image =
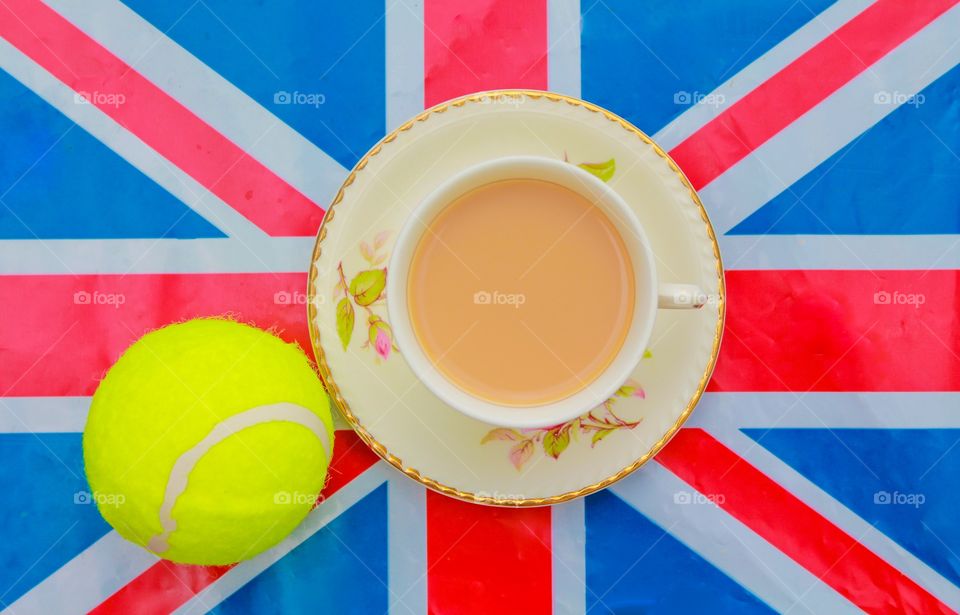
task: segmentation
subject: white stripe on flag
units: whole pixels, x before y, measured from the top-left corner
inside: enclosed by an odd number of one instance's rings
[[[191,613],[206,613],[222,602],[294,549],[304,542],[374,490],[388,480],[390,471],[384,462],[379,461],[343,487],[310,513],[304,521],[294,532],[278,545],[250,560],[242,562],[231,569],[175,611],[179,615],[185,615]]]
[[[388,133],[424,109],[424,41],[423,0],[387,0],[388,4],[385,15],[386,93],[386,129]]]
[[[696,497],[697,491],[657,463],[652,463],[611,487],[612,492],[703,558],[778,612],[839,613],[860,613],[854,605],[739,521],[718,507],[705,497]]]
[[[398,472],[391,471],[388,483],[389,528],[388,573],[390,613],[427,613],[427,555],[426,488]]]
[[[917,93],[960,62],[960,47],[956,40],[956,32],[960,31],[960,4],[949,10],[773,137],[701,190],[700,194],[718,234],[723,234],[793,184],[897,108],[898,104],[878,104],[874,102],[875,93],[883,91],[903,94],[898,103]]]
[[[729,270],[738,269],[767,270],[817,269],[884,270],[911,270],[960,269],[960,235],[942,235],[721,235],[719,239],[725,267]]]
[[[732,426],[710,428],[710,433],[745,460],[826,518],[832,523],[858,541],[955,610],[960,610],[960,589],[921,560],[898,544],[798,472],[768,451],[759,443]]]
[[[810,428],[846,429],[851,428],[899,428],[904,429],[927,428],[960,428],[960,393],[952,392],[811,392],[802,395],[788,392],[767,392],[721,393],[714,392],[705,394],[699,406],[686,423],[686,427],[702,427],[712,432],[725,429]]]
[[[0,433],[77,433],[83,431],[90,403],[90,397],[0,397]]]
[[[576,615],[586,612],[586,573],[585,552],[586,538],[584,514],[584,498],[579,498],[572,501],[555,505],[551,509],[551,537],[553,600],[553,614],[558,615]]]
[[[83,129],[102,142],[151,179],[228,235],[244,239],[266,236],[264,232],[180,169],[176,167],[94,105],[77,104],[74,91],[3,39],[0,39],[0,67],[37,94]],[[63,208],[69,208],[69,203],[64,203]]]
[[[117,532],[111,531],[34,587],[6,609],[3,613],[18,614],[51,613],[84,613],[94,608],[126,585],[158,561],[157,557],[121,537]]]
[[[348,173],[339,163],[246,94],[117,0],[46,0],[51,7],[226,137],[320,206],[326,208]],[[291,85],[277,82],[277,91],[293,89]],[[204,4],[192,6],[190,10],[208,10]]]
[[[0,275],[41,274],[72,275],[97,274],[113,274],[240,273],[273,273],[306,272],[315,241],[314,237],[272,237],[263,236],[244,239],[233,237],[183,240],[166,238],[152,239],[84,239],[80,240],[50,239],[0,240]]]
[[[688,92],[692,101],[694,95],[713,94],[701,99],[712,103],[694,105],[654,135],[654,139],[668,151],[680,143],[710,121],[831,34],[837,29],[872,4],[874,0],[839,0],[815,17],[811,12],[812,19],[732,77],[709,93]],[[790,6],[787,10],[809,10],[801,1]]]
[[[82,396],[72,397],[52,397],[12,397],[0,398],[0,433],[81,433],[85,426],[91,398]],[[332,412],[334,430],[349,430],[350,428],[339,412]]]
[[[548,72],[548,90],[581,98],[581,0],[547,0],[548,34],[547,64]]]

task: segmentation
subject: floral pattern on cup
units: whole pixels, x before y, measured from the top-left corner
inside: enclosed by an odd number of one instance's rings
[[[642,422],[642,418],[635,421],[628,421],[619,416],[613,408],[619,399],[633,397],[645,399],[645,391],[637,381],[630,379],[617,390],[615,394],[589,413],[565,423],[547,428],[525,429],[496,428],[489,431],[481,440],[481,444],[497,441],[507,441],[512,443],[509,452],[509,460],[518,472],[532,458],[539,447],[545,455],[558,459],[571,443],[579,441],[581,437],[590,437],[590,447],[592,448],[609,435],[620,430],[632,430]],[[648,350],[643,357],[652,356]]]
[[[366,319],[367,335],[360,347],[373,349],[379,359],[387,360],[391,353],[397,350],[390,325],[378,311],[384,307],[387,267],[377,267],[387,261],[388,253],[383,250],[390,236],[390,231],[382,231],[376,235],[371,243],[362,240],[359,245],[360,254],[370,267],[354,274],[348,283],[341,260],[338,264],[338,278],[332,295],[336,303],[336,319],[338,336],[344,350],[348,348],[353,337],[358,312]]]
[[[613,176],[616,170],[615,159],[612,158],[604,162],[592,163],[584,162],[577,165],[580,168],[585,170],[598,178],[604,182],[608,182]]]
[[[590,173],[599,179],[604,182],[609,182],[614,176],[616,169],[616,163],[614,158],[609,159],[601,162],[582,162],[575,165]],[[564,162],[571,162],[565,150],[563,158]]]

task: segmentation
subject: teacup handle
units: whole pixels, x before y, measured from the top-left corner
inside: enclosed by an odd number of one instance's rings
[[[707,302],[707,296],[698,286],[690,284],[683,284],[663,283],[658,286],[658,308],[667,309],[691,309],[700,308]]]

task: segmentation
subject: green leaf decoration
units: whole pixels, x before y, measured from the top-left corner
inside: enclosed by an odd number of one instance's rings
[[[624,384],[626,385],[621,386],[615,394],[616,396],[625,397],[630,397],[637,389],[637,387],[632,386]]]
[[[352,336],[355,322],[355,315],[353,306],[348,298],[343,298],[338,303],[336,313],[337,327],[337,331],[344,350],[348,347]]]
[[[560,455],[568,446],[570,442],[570,434],[568,429],[561,429],[558,431],[550,431],[545,434],[543,441],[543,445],[544,451],[555,459],[558,459]]]
[[[356,275],[350,283],[349,289],[357,304],[361,306],[369,306],[380,298],[385,287],[386,281],[386,269],[372,269],[363,271]]]
[[[614,427],[610,429],[604,429],[596,431],[593,436],[591,442],[591,448],[595,445],[600,441],[605,438],[616,430]]]
[[[488,442],[501,440],[502,441],[517,441],[525,439],[520,433],[515,430],[506,428],[496,428],[487,433],[481,441],[481,445]]]
[[[596,163],[581,163],[577,165],[595,176],[605,182],[609,181],[614,175],[616,168],[615,159],[612,158],[604,162]]]
[[[652,358],[653,354],[651,350],[648,349],[643,353],[642,358],[645,359]]]

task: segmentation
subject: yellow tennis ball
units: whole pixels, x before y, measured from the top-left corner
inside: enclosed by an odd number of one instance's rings
[[[129,347],[105,376],[94,395],[83,438],[84,462],[93,497],[102,515],[121,535],[166,559],[181,563],[220,565],[247,559],[280,542],[306,517],[324,484],[333,444],[333,428],[329,399],[306,357],[298,347],[253,327],[222,319],[198,319],[150,332]]]

